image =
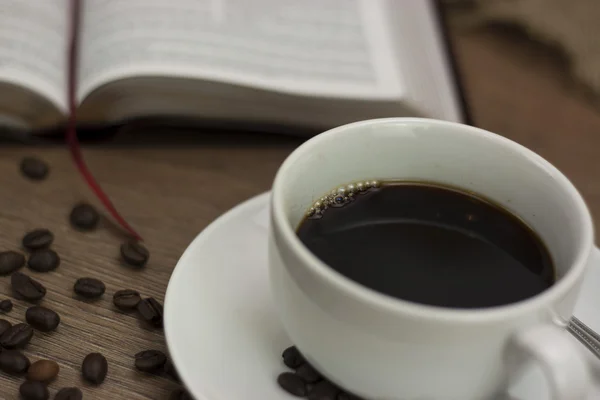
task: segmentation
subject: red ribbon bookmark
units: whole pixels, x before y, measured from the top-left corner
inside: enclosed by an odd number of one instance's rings
[[[78,47],[79,29],[81,17],[81,0],[71,0],[70,7],[70,27],[68,57],[68,105],[69,111],[66,134],[67,143],[74,161],[79,171],[88,185],[116,221],[137,240],[142,240],[141,236],[132,228],[118,212],[108,197],[104,192],[89,170],[83,158],[76,131],[76,117],[77,107],[76,100]]]

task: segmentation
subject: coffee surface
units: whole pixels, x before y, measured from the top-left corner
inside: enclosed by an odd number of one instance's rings
[[[539,294],[554,283],[555,276],[551,258],[542,241],[522,220],[500,207],[472,194],[446,187],[415,183],[385,182],[379,187],[355,194],[344,206],[325,209],[322,214],[307,218],[300,224],[297,233],[301,241],[319,258],[339,273],[358,283],[378,292],[415,303],[452,308],[480,308],[498,306],[517,302]]]

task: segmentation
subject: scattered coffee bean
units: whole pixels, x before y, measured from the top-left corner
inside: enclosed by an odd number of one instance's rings
[[[146,372],[154,372],[162,368],[165,364],[167,360],[166,356],[163,352],[156,350],[145,350],[135,354],[135,366],[139,371]]]
[[[3,348],[10,349],[23,348],[28,344],[32,337],[34,332],[31,326],[27,324],[23,323],[18,324],[14,325],[3,333],[0,337],[0,344]]]
[[[174,380],[176,382],[181,382],[179,375],[172,361],[168,359],[163,368],[164,373],[170,378]]]
[[[169,400],[193,400],[193,398],[183,388],[177,388],[171,392],[170,397],[169,395]]]
[[[90,383],[95,384],[100,384],[104,381],[108,371],[108,364],[106,358],[102,354],[98,353],[89,353],[84,359],[82,365],[82,375],[84,379]]]
[[[12,274],[11,279],[11,284],[12,288],[16,295],[26,300],[33,302],[37,301],[43,298],[46,294],[46,290],[44,286],[35,280],[31,278],[27,275],[17,271]]]
[[[54,400],[81,400],[83,399],[83,395],[82,391],[78,388],[74,387],[69,387],[67,388],[63,388],[58,391],[54,398]]]
[[[92,299],[97,298],[103,295],[106,289],[105,284],[101,281],[97,279],[93,278],[80,278],[75,282],[74,289],[75,293],[83,297]]]
[[[25,400],[45,400],[49,399],[49,392],[47,387],[44,383],[36,381],[25,381],[20,387],[19,391],[22,399]]]
[[[313,386],[312,390],[308,394],[308,400],[336,400],[337,395],[341,392],[339,388],[333,385],[330,381],[323,380]]]
[[[56,252],[50,249],[41,249],[33,252],[30,256],[28,262],[28,266],[33,270],[39,272],[48,272],[53,270],[57,268],[60,264],[60,258]]]
[[[284,372],[279,375],[277,379],[279,386],[287,392],[295,396],[303,397],[307,395],[307,391],[305,382],[298,376],[293,373],[289,372]]]
[[[86,203],[80,203],[73,208],[71,212],[69,217],[71,225],[75,228],[79,230],[86,231],[93,230],[98,225],[99,219],[99,214],[95,208],[91,205]]]
[[[0,353],[0,370],[8,374],[14,375],[18,375],[26,373],[30,365],[29,359],[18,350],[5,350]]]
[[[56,362],[49,360],[39,360],[30,365],[27,374],[27,379],[34,381],[46,382],[47,383],[53,381],[58,375],[60,369],[58,364]]]
[[[0,337],[2,336],[4,332],[5,332],[12,327],[12,324],[9,322],[3,319],[0,319]]]
[[[11,300],[10,299],[7,299],[0,301],[0,311],[7,313],[13,310],[13,304]]]
[[[23,175],[33,180],[42,180],[46,178],[49,172],[49,168],[48,164],[44,161],[38,158],[34,157],[26,157],[21,160],[20,169]]]
[[[22,254],[15,251],[4,251],[0,253],[0,275],[8,275],[24,266],[25,262],[25,256]]]
[[[131,310],[136,308],[138,304],[141,300],[140,294],[136,291],[128,289],[123,289],[125,290],[120,290],[116,292],[113,296],[113,302],[116,307],[122,310]]]
[[[126,263],[131,265],[140,267],[144,266],[147,262],[149,258],[149,251],[140,243],[136,241],[130,241],[121,245],[120,249],[122,257]]]
[[[318,371],[315,370],[309,363],[305,363],[300,366],[296,369],[296,373],[304,382],[309,383],[315,383],[323,379],[322,378]]]
[[[29,324],[34,328],[40,331],[44,332],[48,332],[52,331],[56,329],[60,322],[60,318],[59,314],[52,310],[45,307],[39,306],[34,306],[27,309],[25,317],[28,324]]]
[[[163,306],[157,301],[151,297],[143,300],[138,303],[137,309],[142,318],[149,323],[156,327],[162,327],[163,323]]]
[[[47,229],[37,229],[27,233],[22,239],[22,243],[23,247],[29,250],[36,250],[46,248],[50,246],[54,240],[54,236],[52,232]]]
[[[284,350],[282,356],[284,364],[290,368],[295,369],[306,362],[304,358],[295,346],[291,346]]]
[[[342,392],[338,394],[337,400],[363,400],[363,398],[353,394],[345,392]]]
[[[54,400],[81,400],[83,399],[83,395],[82,391],[78,388],[74,387],[69,387],[67,388],[63,388],[58,391],[54,398]]]

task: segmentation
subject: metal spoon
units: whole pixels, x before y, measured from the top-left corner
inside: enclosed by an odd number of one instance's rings
[[[577,339],[591,351],[596,357],[600,359],[600,335],[594,331],[582,322],[576,317],[572,317],[569,322],[567,326],[567,330]]]

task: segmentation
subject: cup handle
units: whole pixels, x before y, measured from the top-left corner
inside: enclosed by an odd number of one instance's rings
[[[513,338],[511,344],[510,355],[517,365],[521,365],[528,360],[533,360],[540,366],[550,387],[551,400],[585,400],[590,389],[591,379],[588,365],[575,342],[568,337],[565,330],[550,324],[542,324],[519,331]]]

